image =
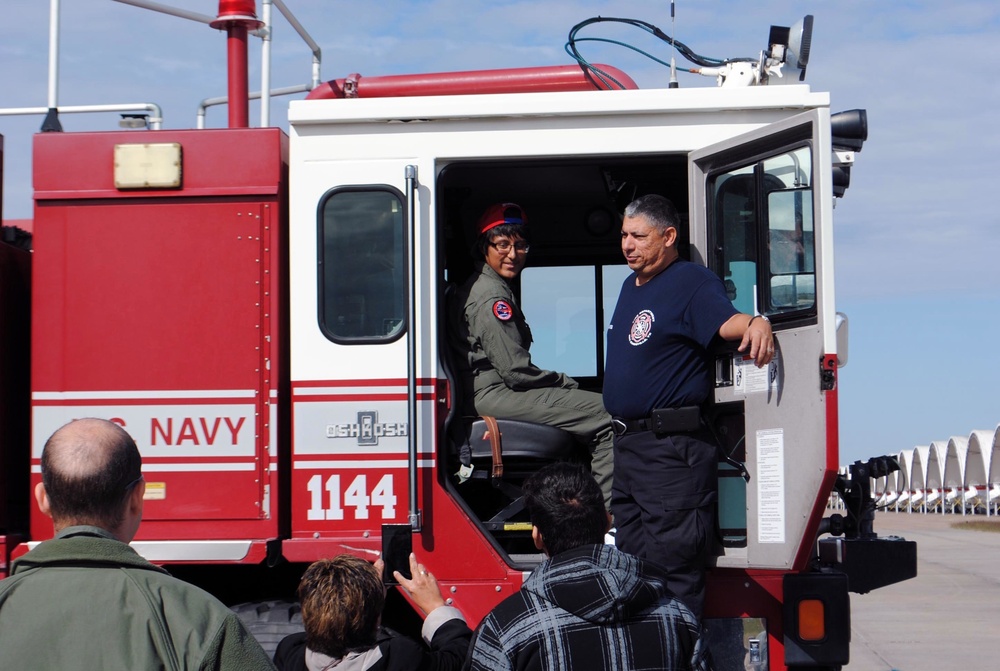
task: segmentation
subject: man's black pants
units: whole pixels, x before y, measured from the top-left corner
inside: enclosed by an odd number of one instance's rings
[[[667,587],[701,619],[705,594],[705,564],[712,546],[717,496],[718,466],[717,450],[704,433],[660,436],[649,431],[616,435],[614,447],[614,477],[612,495],[612,508],[616,529],[615,545],[621,550],[660,565],[667,571]]]

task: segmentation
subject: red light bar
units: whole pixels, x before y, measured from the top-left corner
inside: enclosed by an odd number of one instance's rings
[[[256,0],[220,0],[218,15],[215,21],[211,22],[210,26],[217,29],[225,29],[231,24],[240,24],[250,29],[255,30],[264,24],[256,17]]]

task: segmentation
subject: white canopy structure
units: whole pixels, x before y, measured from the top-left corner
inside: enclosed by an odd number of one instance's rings
[[[991,451],[988,459],[987,478],[987,482],[989,489],[987,506],[994,506],[993,511],[995,515],[997,511],[996,507],[1000,499],[1000,455],[1000,425],[999,423],[994,432],[994,437]]]
[[[926,464],[928,459],[930,448],[928,445],[919,445],[913,448],[910,477],[911,497],[911,512],[914,507],[919,507],[922,512],[926,512],[925,503]]]
[[[949,507],[951,512],[955,512],[955,507],[961,504],[963,515],[965,511],[965,490],[964,485],[965,479],[966,460],[968,448],[968,437],[952,436],[946,445],[942,473],[942,481],[944,501],[942,507],[943,513],[945,505]]]
[[[943,440],[931,441],[926,459],[924,463],[925,486],[924,507],[925,513],[928,508],[935,511],[940,505],[942,513],[944,512],[943,497],[943,487],[942,468],[944,464],[948,442]]]
[[[900,451],[897,456],[899,471],[871,480],[872,492],[879,509],[912,512],[917,509],[926,514],[928,509],[954,513],[959,505],[964,513],[997,515],[1000,510],[1000,423],[994,429],[974,430],[967,436],[952,436],[948,441],[940,440]]]
[[[991,510],[988,495],[991,483],[989,479],[990,463],[1000,428],[996,430],[973,430],[969,437],[964,480],[963,485],[966,492],[966,500],[974,512],[980,507],[984,508],[986,514],[990,516]]]
[[[895,502],[895,508],[897,512],[905,505],[908,513],[910,510],[910,503],[911,493],[910,480],[911,466],[913,458],[913,448],[899,451],[897,458],[900,467],[897,473],[897,486],[898,496]]]
[[[877,490],[881,493],[876,503],[877,507],[885,510],[894,505],[899,496],[898,477],[899,471],[895,471],[882,478],[878,478],[883,489]]]

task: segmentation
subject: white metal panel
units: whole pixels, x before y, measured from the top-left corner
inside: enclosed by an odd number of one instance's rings
[[[334,143],[316,143],[326,146],[328,158],[311,157],[294,163],[291,168],[290,259],[291,378],[293,382],[305,380],[380,379],[406,377],[407,336],[388,343],[345,345],[335,345],[321,332],[318,319],[317,234],[317,207],[324,195],[332,188],[346,186],[389,185],[405,193],[404,170],[406,165],[418,165],[418,176],[433,175],[433,162],[427,161],[422,165],[412,157],[378,160],[361,160],[360,156],[346,159]],[[417,277],[433,277],[436,261],[436,251],[432,235],[417,236]],[[418,287],[418,315],[431,315],[433,296],[429,286]],[[426,342],[436,342],[436,320],[430,318],[420,339]],[[431,202],[418,202],[418,220],[426,222],[432,210]],[[430,352],[423,352],[419,375],[428,374]],[[418,201],[429,195],[431,189],[421,188],[418,192]],[[344,367],[345,357],[349,357],[350,368]],[[341,349],[337,356],[331,355],[335,348]]]
[[[290,125],[300,127],[311,124],[350,123],[362,121],[463,119],[482,118],[549,116],[558,115],[560,122],[575,116],[602,116],[623,117],[646,114],[705,113],[784,109],[786,115],[795,111],[829,105],[829,93],[812,93],[806,84],[774,87],[751,87],[736,89],[701,87],[682,89],[648,89],[642,90],[441,96],[424,96],[393,98],[312,100],[292,101],[289,110]]]
[[[292,103],[291,119],[291,252],[292,380],[344,378],[343,363],[325,355],[329,343],[317,327],[316,244],[316,209],[322,195],[335,185],[388,184],[404,191],[403,170],[406,165],[417,165],[419,183],[417,213],[426,236],[418,241],[418,277],[434,278],[436,271],[434,228],[436,206],[433,185],[437,172],[453,160],[554,156],[633,155],[690,151],[783,119],[795,111],[828,104],[828,94],[812,93],[804,86],[727,90],[709,89],[523,94],[303,101]],[[405,354],[405,340],[388,345],[355,348],[350,367],[370,380],[400,375],[398,363]],[[418,288],[418,314],[435,314],[436,294],[429,282]],[[419,376],[430,373],[430,349],[422,349]],[[429,319],[421,340],[435,343],[436,322]]]
[[[682,113],[670,116],[639,115],[624,117],[607,116],[564,120],[546,117],[482,119],[463,119],[424,123],[392,124],[361,122],[356,126],[307,127],[299,137],[303,152],[293,152],[295,164],[323,160],[323,156],[351,157],[355,160],[392,160],[401,155],[435,159],[439,163],[450,160],[594,155],[611,156],[690,151],[781,119],[788,114],[780,110],[756,110],[740,114],[738,119],[727,118],[710,113]],[[426,184],[429,176],[422,174],[422,181]]]
[[[812,184],[816,239],[817,324],[783,329],[775,335],[779,350],[767,376],[774,381],[749,394],[735,388],[717,390],[718,401],[740,400],[744,401],[747,466],[752,478],[747,487],[747,547],[745,553],[727,550],[718,560],[719,565],[790,569],[803,543],[811,542],[804,533],[828,464],[828,439],[836,432],[828,427],[828,392],[821,391],[819,367],[823,355],[835,354],[835,324],[832,285],[832,255],[830,162],[829,131],[828,109],[815,109],[785,118],[774,123],[693,151],[690,157],[689,184],[690,200],[689,207],[692,246],[708,259],[707,173],[749,160],[743,148],[752,144],[754,156],[775,155],[787,144],[782,135],[800,128],[809,131],[795,136],[812,138]]]
[[[806,86],[730,90],[710,89],[411,98],[302,101],[291,104],[291,154],[292,380],[401,378],[405,373],[405,338],[391,345],[354,347],[347,372],[343,357],[330,357],[330,344],[316,326],[316,206],[330,187],[348,184],[390,184],[404,192],[403,167],[415,164],[419,178],[417,216],[421,226],[417,247],[417,277],[422,278],[417,295],[421,342],[417,372],[419,378],[436,377],[433,349],[437,339],[437,261],[435,177],[451,161],[546,157],[688,154],[742,135],[739,141],[808,120],[814,127],[814,194],[817,211],[817,273],[832,273],[832,231],[828,229],[832,207],[829,165],[828,95],[809,92]],[[802,455],[795,434],[782,436],[783,458],[777,463],[785,477],[802,478],[796,488],[816,494],[825,463],[825,440]],[[788,566],[798,546],[790,541],[778,552],[766,552],[758,565],[759,546],[728,551],[724,559],[735,565]],[[820,349],[835,354],[832,289],[817,297],[821,313],[830,312],[828,320],[822,317],[809,338],[824,342]],[[818,360],[803,349],[784,362],[796,386],[817,375]],[[785,537],[798,542],[809,510],[790,510],[797,519],[785,530]],[[810,417],[824,404],[815,384],[813,394],[805,399]],[[757,432],[777,427],[748,424],[747,439],[757,441]],[[808,463],[815,472],[798,473],[796,463]],[[702,200],[691,200],[692,219],[701,208],[694,205]],[[832,285],[832,274],[820,286]]]

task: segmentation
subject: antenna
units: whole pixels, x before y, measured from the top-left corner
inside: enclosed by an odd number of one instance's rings
[[[670,4],[671,32],[670,41],[672,49],[670,63],[670,76],[668,88],[679,88],[679,83],[677,77],[675,57],[676,50],[675,46],[676,24],[675,1],[671,0]]]

